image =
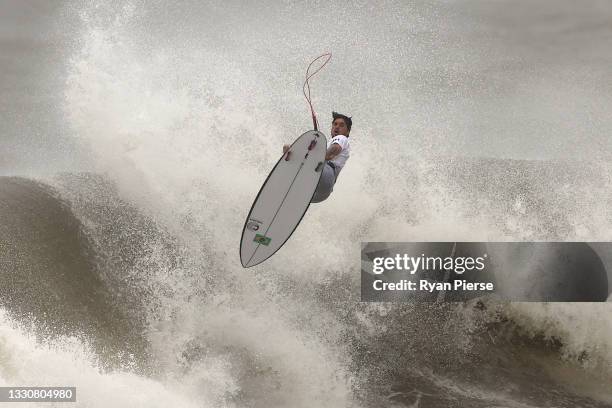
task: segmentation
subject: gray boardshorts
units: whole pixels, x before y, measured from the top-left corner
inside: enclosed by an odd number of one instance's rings
[[[333,163],[327,161],[323,168],[321,176],[313,197],[310,203],[318,203],[323,201],[329,197],[332,191],[338,175],[338,171],[336,167]]]

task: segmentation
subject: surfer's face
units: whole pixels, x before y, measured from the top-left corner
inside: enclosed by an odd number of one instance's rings
[[[338,135],[343,135],[347,136],[349,135],[349,131],[344,119],[340,118],[336,118],[332,123],[331,133],[332,137],[334,137]]]

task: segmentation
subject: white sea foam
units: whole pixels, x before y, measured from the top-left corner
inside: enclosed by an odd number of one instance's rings
[[[84,381],[82,397],[106,394],[96,380],[112,389],[134,387],[151,406],[168,402],[161,389],[188,405],[230,406],[248,400],[251,406],[306,406],[324,393],[331,407],[351,404],[350,354],[342,342],[343,320],[322,302],[339,294],[325,292],[325,283],[339,275],[346,276],[346,303],[356,302],[359,241],[415,241],[573,239],[609,239],[610,225],[605,200],[588,198],[604,194],[610,185],[584,178],[561,183],[551,192],[546,176],[517,181],[523,169],[510,162],[516,173],[493,172],[485,163],[464,179],[449,171],[449,157],[571,158],[590,161],[610,158],[608,97],[600,83],[609,76],[609,63],[600,73],[601,44],[571,36],[573,51],[558,45],[570,18],[560,28],[548,21],[547,7],[556,9],[556,2],[531,7],[525,22],[514,14],[499,13],[489,4],[474,5],[474,15],[447,3],[423,5],[389,1],[375,10],[366,2],[347,7],[333,2],[313,6],[291,3],[271,7],[222,1],[174,3],[119,0],[105,3],[85,1],[68,5],[64,18],[79,18],[70,42],[61,117],[72,136],[90,152],[91,170],[105,174],[119,186],[122,197],[152,218],[180,242],[184,268],[172,270],[159,252],[152,251],[148,265],[160,264],[149,276],[161,307],[148,317],[155,361],[168,372],[164,379],[149,379],[130,373],[100,373],[89,357],[86,346],[68,339],[74,351],[31,343],[27,334],[2,321],[8,362],[20,352],[60,359],[56,365],[32,364],[46,379],[62,373],[68,382]],[[331,65],[313,81],[314,101],[324,130],[332,108],[354,116],[351,157],[330,200],[312,208],[286,247],[259,269],[244,272],[239,264],[237,248],[244,217],[263,180],[280,153],[282,146],[311,126],[300,92],[302,73],[309,59],[328,49],[335,53]],[[603,312],[589,315],[588,306],[518,306],[510,311],[526,324],[563,337],[568,353],[586,350],[609,362],[611,335],[606,319],[608,304],[594,306]],[[540,208],[534,190],[553,203],[561,192],[564,206]],[[28,382],[41,380],[20,367],[15,378]],[[582,185],[578,201],[562,193]],[[540,55],[541,47],[530,45],[535,38],[551,48]],[[580,66],[573,52],[590,62]],[[597,20],[582,9],[584,20]],[[519,21],[525,30],[509,28]],[[212,281],[197,276],[214,274]]]

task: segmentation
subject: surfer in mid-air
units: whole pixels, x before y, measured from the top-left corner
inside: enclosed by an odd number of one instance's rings
[[[313,60],[308,66],[303,87],[303,93],[310,109],[313,125],[313,130],[306,131],[291,144],[283,146],[283,155],[277,162],[259,191],[245,222],[240,243],[240,260],[243,267],[247,268],[260,264],[277,252],[289,238],[303,218],[310,204],[324,201],[330,196],[339,174],[350,156],[349,136],[352,125],[351,117],[332,111],[331,140],[327,141],[327,137],[320,130],[311,97],[309,80],[327,64],[331,58],[331,53],[325,53]],[[311,67],[321,61],[321,65],[311,73]]]
[[[345,115],[336,112],[332,112],[333,118],[331,129],[331,138],[328,143],[323,170],[313,197],[310,203],[318,203],[323,201],[328,198],[333,190],[334,185],[341,170],[344,166],[350,155],[349,135],[352,127],[352,119]],[[284,155],[290,149],[290,145],[283,145],[283,151]]]

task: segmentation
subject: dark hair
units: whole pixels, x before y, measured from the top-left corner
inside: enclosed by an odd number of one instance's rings
[[[346,115],[335,112],[332,112],[333,120],[339,119],[339,118],[344,120],[349,131],[351,130],[352,125],[352,121],[351,117],[346,116]]]

